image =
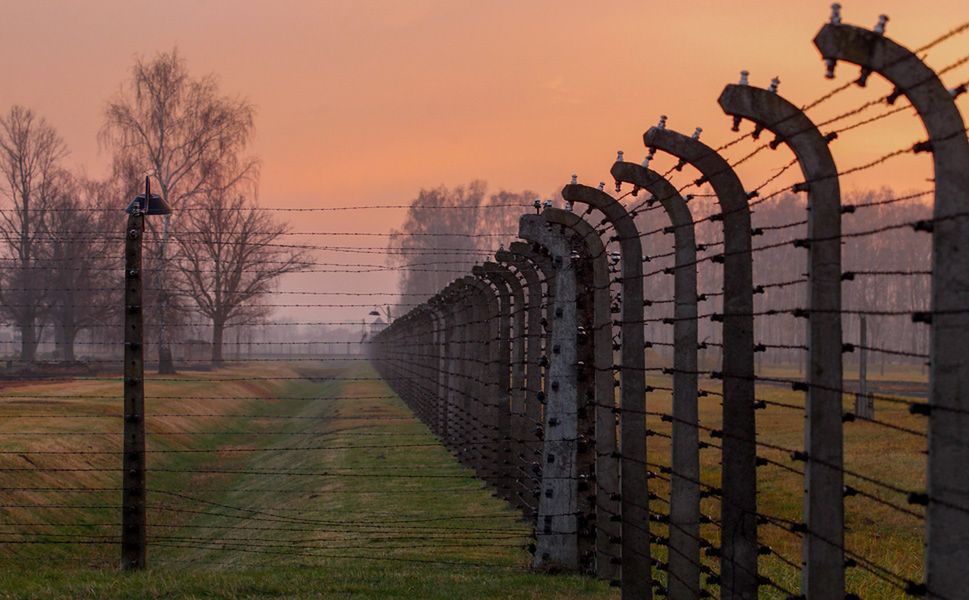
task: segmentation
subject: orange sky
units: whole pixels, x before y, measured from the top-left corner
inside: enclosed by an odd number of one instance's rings
[[[823,79],[823,66],[810,40],[829,15],[828,2],[682,2],[618,1],[597,3],[567,0],[492,2],[455,0],[319,1],[23,1],[0,0],[0,111],[20,102],[46,117],[62,134],[72,151],[69,161],[95,175],[104,173],[109,153],[97,147],[103,104],[121,85],[135,56],[178,47],[194,73],[218,72],[225,92],[247,97],[258,109],[254,153],[262,158],[261,201],[270,206],[321,206],[407,202],[421,186],[457,185],[479,177],[494,189],[532,189],[551,195],[574,172],[591,185],[605,178],[618,148],[637,160],[643,155],[641,133],[664,112],[671,127],[690,133],[699,124],[712,146],[734,137],[715,100],[725,83],[736,81],[739,69],[750,69],[752,83],[765,86],[773,75],[781,76],[781,94],[803,104],[856,73],[844,64],[835,83]],[[964,1],[844,1],[844,21],[873,26],[880,11],[889,14],[888,35],[907,46],[919,46],[969,17]],[[882,121],[832,145],[840,168],[846,168],[925,137],[915,119],[904,115]],[[927,155],[898,160],[843,181],[847,190],[887,184],[902,189],[923,189],[930,173]],[[384,231],[400,222],[399,211],[315,215],[296,224],[297,229]],[[297,279],[289,286],[390,292],[395,283],[384,275]],[[886,92],[874,79],[867,90],[853,90],[811,115],[818,120]],[[750,188],[791,157],[780,150],[744,167],[740,174]],[[969,35],[962,35],[931,51],[928,62],[938,68],[969,52]],[[945,76],[950,85],[969,79],[969,65]],[[333,312],[341,318],[360,314],[360,310]],[[734,158],[750,146],[737,146]]]

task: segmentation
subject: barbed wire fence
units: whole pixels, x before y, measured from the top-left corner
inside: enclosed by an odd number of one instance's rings
[[[521,567],[492,559],[489,550],[528,544],[535,568],[591,573],[621,587],[623,598],[830,598],[880,597],[893,594],[955,600],[969,587],[969,462],[966,341],[969,337],[969,262],[963,240],[969,239],[969,143],[955,100],[966,91],[967,81],[947,88],[940,78],[968,62],[968,55],[932,72],[919,56],[969,28],[962,24],[912,52],[885,37],[885,18],[872,30],[842,24],[838,10],[814,40],[832,76],[837,62],[859,65],[862,74],[802,106],[747,80],[726,87],[718,101],[735,128],[752,121],[753,130],[715,148],[668,127],[666,117],[643,135],[647,158],[641,165],[619,157],[610,170],[617,196],[574,180],[562,190],[565,209],[539,203],[520,221],[519,242],[485,252],[441,245],[438,259],[391,267],[379,263],[309,261],[306,273],[434,272],[458,277],[448,286],[396,304],[409,310],[368,343],[366,357],[350,353],[348,341],[324,336],[306,341],[230,341],[251,369],[278,363],[309,363],[291,376],[238,371],[155,378],[152,382],[192,383],[192,392],[165,395],[165,412],[144,412],[152,445],[138,457],[155,479],[145,497],[151,547],[244,556],[233,563],[320,558],[422,562],[485,569]],[[118,376],[103,372],[73,379],[97,385],[94,394],[4,393],[2,417],[40,425],[3,431],[0,472],[16,483],[0,486],[0,545],[39,559],[59,547],[58,560],[99,566],[122,544],[118,515],[126,510],[122,444],[105,450],[77,440],[105,438],[120,442],[125,413],[73,411],[70,401],[117,401]],[[387,453],[442,444],[518,513],[457,513],[434,517],[357,515],[352,519],[306,517],[276,506],[280,494],[311,494],[310,480],[365,480],[379,498],[416,492],[461,497],[480,491],[460,470],[380,472],[286,467],[285,457],[340,451]],[[932,156],[934,185],[928,190],[846,202],[839,185],[852,175],[922,152]],[[923,124],[929,136],[856,165],[838,166],[831,148],[838,138],[909,112]],[[399,396],[440,440],[419,439],[421,433],[360,430],[380,402]],[[311,298],[264,305],[268,308],[370,308],[383,292],[280,290],[278,294]],[[817,122],[806,114],[877,73],[894,91]],[[387,381],[396,395],[303,393],[260,395],[261,385]],[[923,255],[872,268],[866,258],[872,243],[890,236],[932,248]],[[785,147],[793,153],[764,180],[747,187],[738,171],[754,158]],[[192,445],[203,433],[196,422],[227,418],[239,427],[220,434],[246,441],[230,449]],[[193,494],[194,480],[242,481],[267,501],[258,507],[232,499],[227,483]],[[274,242],[273,247],[362,255],[386,255],[387,247]],[[77,343],[97,351],[120,350],[119,322],[103,321],[89,328],[105,333]],[[357,321],[267,321],[266,327],[360,326]],[[405,205],[264,210],[287,212],[418,208]],[[226,382],[256,391],[229,396],[206,393],[206,387]],[[845,376],[872,356],[880,362],[880,375]],[[348,376],[342,367],[368,361],[381,375]],[[286,235],[327,237],[383,235],[311,230]],[[454,548],[478,549],[481,560],[448,560]],[[407,489],[414,479],[441,481],[432,492]],[[86,362],[108,371],[119,359],[111,353]],[[479,518],[507,519],[508,528],[471,526]],[[160,454],[187,458],[176,466],[151,466]],[[256,467],[232,462],[235,455],[268,457]],[[73,291],[119,293],[120,289],[94,283]],[[870,224],[865,215],[890,209],[891,221]],[[49,437],[44,449],[25,449],[21,441]],[[662,173],[649,167],[666,155],[676,162]],[[523,541],[519,519],[533,524],[533,539]],[[422,547],[441,552],[428,560],[408,552]],[[34,383],[63,381],[64,375],[32,375]],[[263,437],[285,437],[289,444],[260,446]],[[98,231],[78,232],[77,241],[104,239]],[[325,296],[368,299],[315,302]],[[474,208],[525,208],[491,203]],[[790,210],[758,210],[783,204]]]
[[[801,107],[781,97],[776,78],[767,89],[754,87],[744,71],[739,85],[727,85],[718,102],[737,130],[747,120],[754,130],[715,149],[667,127],[666,117],[643,135],[649,155],[641,166],[618,158],[611,171],[619,198],[574,180],[562,190],[566,210],[536,201],[536,214],[522,217],[519,235],[528,243],[513,245],[394,322],[371,346],[376,365],[387,380],[459,457],[499,490],[520,489],[519,507],[535,524],[534,566],[590,572],[621,585],[623,597],[828,598],[904,595],[955,599],[968,587],[969,496],[965,346],[969,330],[965,239],[969,239],[969,143],[954,99],[966,92],[966,82],[947,88],[939,77],[968,62],[966,56],[934,72],[919,57],[969,27],[962,24],[913,52],[885,37],[886,17],[872,30],[842,24],[838,7],[814,40],[833,78],[838,62],[859,65],[861,75]],[[840,181],[905,155],[931,154],[934,189],[872,200],[843,202]],[[831,146],[838,138],[907,111],[915,114],[929,136],[857,165],[838,167]],[[873,74],[885,78],[895,90],[816,124],[806,113],[853,86],[864,87]],[[745,185],[735,169],[764,150],[783,147],[795,155],[753,188]],[[890,266],[871,267],[866,252],[888,238],[927,250]],[[846,378],[848,364],[862,372],[868,356],[883,358],[880,377]],[[678,162],[662,174],[648,167],[664,153]],[[672,182],[688,166],[700,176],[679,185]],[[872,226],[865,216],[890,209],[891,217]],[[747,153],[732,161],[721,154],[733,147]],[[794,210],[757,211],[783,202]],[[622,199],[642,194],[646,199],[622,205]]]

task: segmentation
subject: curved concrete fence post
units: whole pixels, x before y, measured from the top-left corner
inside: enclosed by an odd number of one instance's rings
[[[533,386],[528,377],[529,366],[534,364],[537,372],[540,349],[533,357],[529,342],[528,329],[532,325],[533,315],[537,318],[534,327],[540,329],[542,289],[538,274],[527,260],[502,249],[496,252],[496,259],[517,282],[517,291],[513,292],[517,307],[514,311],[515,333],[512,374],[512,391],[510,409],[512,421],[512,433],[515,443],[512,459],[515,484],[516,501],[525,515],[530,516],[534,506],[529,483],[531,474],[530,459],[534,437],[533,431],[536,424],[530,421],[527,412],[528,396],[540,388],[540,378]],[[537,295],[533,297],[533,284],[536,288]]]
[[[685,201],[667,180],[651,170],[633,163],[616,162],[610,171],[617,183],[630,183],[649,192],[662,206],[670,221],[674,240],[674,353],[673,362],[671,482],[668,537],[670,549],[668,560],[669,569],[668,592],[670,600],[692,600],[700,597],[700,515],[698,409],[698,344],[696,243],[692,215]]]
[[[444,349],[448,326],[446,311],[436,302],[436,297],[432,297],[425,304],[430,315],[432,328],[428,333],[428,342],[430,350],[428,374],[429,384],[429,394],[428,417],[431,428],[439,439],[443,439],[443,417],[442,400],[444,392],[446,369]]]
[[[407,379],[412,406],[415,413],[422,422],[427,423],[427,418],[425,401],[426,383],[426,360],[427,350],[425,340],[425,332],[429,327],[428,316],[422,305],[411,313],[412,318],[404,342],[412,345],[415,349],[414,355],[406,359],[409,364],[408,375]]]
[[[603,213],[605,221],[611,223],[617,234],[612,240],[619,242],[621,257],[621,281],[622,291],[620,427],[621,547],[621,592],[623,600],[652,598],[652,582],[646,477],[645,412],[645,355],[643,294],[642,247],[638,231],[629,214],[619,202],[601,190],[578,184],[569,184],[562,189],[562,197],[573,204],[584,204]]]
[[[460,434],[458,438],[458,456],[462,463],[477,471],[478,467],[472,445],[476,442],[477,431],[472,412],[472,403],[470,394],[472,378],[477,368],[473,361],[479,342],[475,337],[475,324],[481,313],[480,307],[466,281],[462,278],[458,282],[461,295],[461,325],[459,335],[459,350],[460,354],[459,369],[455,401],[455,405],[460,416]]]
[[[426,339],[427,333],[432,327],[430,316],[426,310],[426,306],[422,304],[414,309],[410,314],[412,318],[405,342],[411,345],[413,349],[413,355],[409,360],[410,366],[408,379],[414,412],[423,423],[429,426],[427,408],[427,359],[430,351]]]
[[[931,319],[929,448],[925,567],[927,595],[932,598],[953,598],[965,595],[969,585],[969,455],[969,363],[966,359],[966,341],[969,337],[969,225],[967,193],[969,189],[969,144],[965,132],[965,124],[953,98],[934,72],[913,53],[880,33],[849,25],[826,24],[813,41],[829,66],[829,76],[833,77],[836,61],[846,61],[862,67],[861,85],[869,73],[877,73],[895,85],[897,96],[905,96],[916,110],[929,136],[922,148],[933,155],[935,191],[932,228],[932,313],[926,317]]]
[[[523,215],[520,220],[519,236],[548,249],[556,271],[555,284],[555,300],[551,311],[555,326],[551,335],[548,374],[548,392],[545,409],[545,431],[541,490],[536,531],[537,535],[536,551],[533,564],[537,568],[562,568],[573,570],[578,568],[578,543],[576,514],[578,509],[576,459],[577,436],[576,359],[576,281],[571,259],[571,249],[564,236],[551,230],[540,215]]]
[[[476,433],[471,446],[480,477],[490,484],[497,490],[499,486],[496,459],[497,402],[495,391],[497,387],[495,368],[498,351],[498,324],[500,316],[499,299],[495,290],[485,281],[476,277],[470,276],[462,278],[472,290],[472,299],[478,307],[475,319],[472,349],[474,355],[472,375],[469,379],[469,390],[468,394],[469,410],[473,416],[472,426]]]
[[[547,274],[523,252],[532,253],[530,246],[522,242],[513,242],[508,251],[499,251],[499,260],[512,265],[525,280],[528,294],[526,324],[526,350],[525,393],[520,411],[525,428],[519,474],[522,490],[522,501],[528,508],[532,517],[537,514],[538,480],[534,465],[540,466],[541,452],[541,436],[543,431],[542,406],[544,396],[541,361],[543,353],[543,330],[542,325],[545,294],[542,287]]]
[[[576,471],[578,478],[578,512],[577,517],[580,571],[595,574],[596,510],[596,497],[594,491],[596,455],[595,436],[595,388],[594,349],[591,338],[594,322],[594,272],[587,247],[572,230],[559,225],[550,225],[553,230],[565,236],[571,248],[571,263],[576,279],[576,363],[577,385],[576,391],[577,407],[577,448]]]
[[[447,356],[448,382],[445,392],[446,396],[444,400],[446,415],[446,443],[451,451],[457,456],[460,448],[460,438],[462,434],[461,415],[459,403],[458,388],[460,380],[463,319],[463,303],[458,286],[452,282],[442,291],[441,296],[448,309],[451,328],[448,338]]]
[[[652,127],[644,135],[644,141],[649,150],[659,149],[676,157],[700,171],[701,176],[697,183],[710,183],[720,204],[724,232],[723,347],[723,433],[721,523],[721,593],[725,599],[756,600],[758,587],[757,564],[758,560],[756,482],[756,440],[754,390],[753,294],[750,214],[747,195],[738,177],[723,157],[700,141],[668,129]]]
[[[409,391],[406,386],[406,381],[402,376],[400,345],[400,341],[401,333],[407,331],[409,326],[409,318],[403,318],[393,332],[392,343],[389,350],[389,368],[392,374],[392,387],[397,394],[406,405],[410,408],[410,402]]]
[[[540,272],[545,283],[545,288],[539,325],[534,334],[529,336],[530,344],[534,343],[538,352],[538,369],[533,369],[540,384],[533,401],[529,401],[526,407],[526,414],[530,421],[534,422],[535,442],[533,454],[534,461],[532,485],[536,513],[541,483],[540,478],[544,448],[545,403],[548,395],[548,360],[547,353],[549,346],[547,342],[552,334],[554,321],[551,317],[551,307],[554,301],[556,271],[545,249],[537,245],[523,242],[512,242],[509,247],[512,252],[525,258]]]
[[[614,580],[619,578],[619,569],[621,525],[613,517],[621,514],[619,500],[619,465],[616,424],[616,410],[613,368],[610,280],[608,260],[604,246],[596,230],[579,216],[569,211],[547,207],[541,214],[548,223],[562,226],[572,231],[575,238],[585,246],[585,255],[592,263],[593,324],[589,341],[592,345],[594,370],[595,440],[596,461],[595,472],[596,496],[596,574],[605,579]]]
[[[545,274],[545,315],[542,322],[543,336],[543,342],[551,336],[555,321],[549,317],[548,312],[554,302],[556,289],[555,280],[557,269],[553,267],[551,259],[544,248],[533,244],[527,244],[520,242],[513,242],[510,247],[516,252],[523,255],[540,269]]]
[[[523,502],[525,491],[521,484],[520,467],[520,457],[526,453],[524,442],[529,434],[527,423],[524,418],[525,388],[525,336],[526,314],[525,297],[522,283],[514,272],[501,263],[498,257],[499,252],[495,254],[500,263],[485,263],[484,266],[495,276],[499,277],[509,289],[512,301],[511,319],[513,333],[510,337],[510,391],[508,399],[508,446],[503,464],[508,478],[509,488],[508,500],[526,512],[528,507]]]
[[[806,181],[797,188],[808,193],[808,326],[809,352],[808,391],[806,403],[804,513],[807,530],[803,539],[802,593],[809,598],[842,598],[844,594],[844,538],[842,389],[841,250],[841,200],[837,168],[828,147],[828,141],[800,109],[773,91],[748,85],[727,85],[718,101],[726,114],[753,121],[757,127],[771,131],[777,137],[770,147],[785,144],[794,152]]]
[[[461,394],[465,324],[467,317],[467,303],[463,296],[460,285],[453,283],[447,287],[448,303],[452,314],[453,328],[450,341],[449,372],[449,386],[447,392],[448,429],[449,433],[448,440],[452,453],[461,460],[461,451],[463,447],[463,438],[465,434],[463,408]]]
[[[492,330],[496,337],[493,341],[492,363],[489,368],[493,385],[491,397],[495,422],[494,438],[496,443],[495,456],[499,497],[509,502],[514,502],[513,479],[511,468],[511,448],[512,442],[510,404],[510,383],[512,304],[511,289],[502,273],[498,272],[504,268],[492,262],[486,262],[471,269],[474,275],[490,283],[497,292],[499,300],[499,310],[498,317]]]
[[[402,343],[412,347],[412,351],[406,355],[402,354],[406,371],[405,379],[410,408],[421,420],[425,422],[422,403],[421,379],[423,375],[423,368],[421,364],[423,358],[420,354],[425,350],[421,346],[421,331],[425,325],[425,316],[422,310],[416,310],[408,314],[408,325],[407,330],[403,332],[406,337],[402,339]]]
[[[448,426],[448,408],[447,401],[450,382],[450,364],[452,337],[454,325],[453,314],[450,306],[443,300],[441,292],[428,300],[428,304],[433,307],[439,316],[440,325],[437,339],[438,353],[438,368],[435,401],[435,420],[437,427],[436,433],[446,446],[449,435]]]

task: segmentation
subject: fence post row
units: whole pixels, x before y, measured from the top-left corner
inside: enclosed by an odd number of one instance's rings
[[[534,369],[530,369],[538,383],[533,401],[528,402],[526,409],[530,423],[534,423],[533,438],[536,443],[532,452],[530,468],[531,478],[531,493],[533,501],[533,517],[537,516],[538,502],[541,492],[541,473],[543,456],[544,422],[544,408],[549,389],[547,347],[547,341],[552,334],[554,321],[551,317],[551,307],[554,302],[556,272],[546,251],[540,246],[523,242],[512,242],[509,248],[515,254],[523,257],[539,272],[544,283],[543,299],[538,312],[540,316],[534,336],[530,334],[529,344],[534,345],[536,360]]]
[[[500,314],[499,301],[491,286],[477,277],[470,276],[462,278],[470,293],[469,297],[474,305],[472,333],[468,350],[472,357],[469,363],[469,372],[466,378],[465,406],[477,435],[471,438],[468,450],[472,457],[472,463],[479,476],[497,490],[499,486],[498,477],[498,465],[495,460],[496,452],[497,408],[495,371],[494,366],[497,361],[497,322]]]
[[[674,276],[673,318],[662,319],[673,331],[672,414],[647,410],[646,360],[643,239],[627,209],[605,191],[573,182],[562,189],[562,198],[585,212],[551,208],[521,217],[518,241],[440,292],[425,305],[397,319],[371,340],[370,353],[386,381],[462,462],[535,521],[535,566],[579,569],[585,547],[593,550],[596,576],[620,582],[624,600],[651,598],[654,586],[675,600],[703,598],[715,583],[724,599],[757,599],[759,585],[778,583],[758,570],[758,554],[774,552],[758,542],[756,409],[767,404],[755,398],[753,257],[750,195],[719,151],[692,137],[665,128],[665,118],[642,136],[650,157],[661,150],[701,173],[693,183],[712,187],[720,209],[705,220],[722,223],[724,252],[708,257],[723,268],[723,310],[711,318],[722,323],[722,367],[708,376],[722,380],[723,423],[720,431],[699,424],[699,366],[697,264],[696,223],[685,200],[666,178],[643,166],[617,160],[610,170],[617,185],[633,184],[633,195],[647,192],[646,206],[661,204],[674,237],[674,265],[662,272]],[[900,579],[908,593],[941,599],[962,597],[969,584],[969,452],[969,365],[963,348],[969,336],[969,216],[964,203],[969,184],[969,142],[953,96],[917,55],[884,36],[884,21],[875,31],[841,24],[837,14],[813,39],[832,76],[839,60],[861,67],[860,86],[875,72],[896,86],[888,101],[905,96],[918,113],[930,137],[912,150],[932,152],[935,180],[934,217],[916,227],[932,232],[932,308],[912,316],[931,325],[929,404],[912,404],[914,411],[928,414],[928,491],[913,502],[926,504],[925,584]],[[843,393],[842,329],[841,195],[837,169],[828,146],[834,135],[823,135],[799,107],[770,89],[751,87],[744,78],[740,85],[727,85],[717,101],[738,128],[744,118],[754,124],[753,138],[768,130],[775,138],[769,148],[785,145],[794,153],[804,180],[792,189],[807,193],[807,236],[793,244],[807,249],[807,307],[792,314],[808,318],[808,376],[794,388],[806,390],[804,450],[791,458],[804,461],[803,523],[787,523],[802,536],[801,598],[845,598],[845,568],[855,558],[845,551]],[[670,475],[669,515],[654,513],[654,520],[668,523],[668,537],[650,537],[647,473],[654,468]],[[671,467],[652,462],[646,454],[647,413],[671,422]],[[701,482],[699,429],[722,439],[721,489]],[[586,481],[596,487],[583,497],[581,441],[594,447]],[[700,513],[701,497],[720,496],[719,523]],[[606,250],[609,243],[618,245],[621,273],[613,280]],[[720,549],[700,534],[703,521],[720,527]],[[700,561],[703,546],[720,561],[719,574]],[[591,403],[594,424],[581,425],[585,404]],[[652,568],[667,572],[665,590],[652,577]],[[666,564],[651,552],[651,542],[665,547]],[[611,322],[614,301],[622,314]],[[613,349],[620,349],[619,365],[614,364]]]
[[[518,457],[524,454],[524,444],[527,433],[527,424],[524,419],[525,385],[525,303],[523,286],[517,275],[505,266],[499,263],[486,262],[482,265],[489,276],[498,278],[507,288],[510,294],[511,308],[509,327],[514,329],[514,335],[508,328],[502,332],[503,348],[508,348],[506,355],[504,349],[502,359],[509,363],[501,367],[507,371],[510,367],[509,394],[507,400],[507,410],[503,407],[508,418],[507,434],[502,462],[507,487],[505,499],[518,506],[527,513],[527,506],[523,504]]]
[[[497,467],[495,475],[499,497],[509,502],[513,501],[511,462],[511,418],[509,406],[510,398],[511,328],[511,291],[504,276],[498,272],[503,269],[494,262],[486,262],[471,269],[476,278],[493,286],[498,298],[498,318],[492,322],[498,331],[493,330],[488,333],[495,336],[491,340],[490,371],[494,389],[492,398],[493,408],[495,450],[494,461]]]
[[[542,283],[537,270],[527,258],[511,251],[500,250],[495,254],[499,263],[513,267],[518,278],[524,281],[527,292],[527,302],[522,292],[520,281],[516,298],[516,323],[518,343],[515,352],[515,362],[518,368],[513,373],[512,385],[513,389],[511,411],[514,419],[513,432],[517,447],[513,460],[514,466],[513,471],[517,486],[517,501],[526,516],[534,517],[536,512],[535,498],[532,492],[536,490],[530,483],[536,479],[531,465],[540,458],[539,436],[535,431],[541,431],[541,404],[537,395],[541,392],[541,368],[539,363],[541,357]]]

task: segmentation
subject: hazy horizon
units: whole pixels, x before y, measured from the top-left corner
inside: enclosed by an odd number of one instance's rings
[[[688,4],[541,2],[489,5],[428,0],[415,2],[233,3],[220,1],[196,2],[1,3],[10,29],[0,41],[1,70],[13,84],[0,87],[0,108],[22,103],[58,129],[71,151],[64,164],[97,177],[107,175],[111,152],[97,143],[105,104],[127,81],[133,61],[177,48],[194,76],[215,73],[223,93],[248,99],[256,108],[255,138],[250,150],[261,160],[260,203],[268,207],[321,207],[409,203],[421,189],[485,179],[491,192],[533,190],[545,196],[554,195],[573,173],[590,186],[606,179],[617,149],[638,162],[645,154],[640,135],[664,113],[671,127],[687,133],[701,125],[704,140],[714,146],[736,137],[715,101],[724,84],[735,82],[741,69],[749,69],[752,84],[766,86],[775,74],[781,78],[780,93],[796,103],[806,103],[855,76],[856,68],[841,64],[834,82],[823,78],[824,65],[810,40],[829,16],[828,2],[785,4],[783,18],[751,1],[732,4],[727,12],[711,1]],[[889,15],[887,34],[912,48],[929,42],[959,20],[959,2],[933,2],[934,9],[895,0],[844,3],[843,20],[871,27],[881,12]],[[904,116],[887,120],[831,145],[840,168],[847,168],[925,137],[916,120]],[[405,210],[284,214],[296,231],[386,232],[401,223]],[[929,154],[907,156],[842,179],[843,191],[879,188],[888,180],[896,191],[922,190],[931,171]],[[367,291],[394,291],[397,279],[386,273],[289,275],[283,289]],[[746,186],[753,187],[791,158],[785,149],[756,157],[737,168]],[[820,121],[890,89],[875,76],[866,90],[849,90],[810,116]],[[351,263],[382,263],[382,255],[318,252],[318,260]],[[944,44],[929,53],[928,62],[938,69],[958,57],[958,44]],[[342,245],[383,246],[384,238],[321,238]],[[366,310],[328,308],[331,318],[358,320]],[[787,173],[772,184],[771,190],[795,182],[796,172]],[[755,146],[749,142],[726,153],[735,160]],[[945,75],[946,82],[966,79],[966,67]],[[692,177],[686,170],[675,179],[681,183]]]

